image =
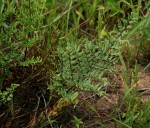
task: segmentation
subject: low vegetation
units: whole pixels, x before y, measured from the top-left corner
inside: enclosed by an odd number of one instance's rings
[[[142,96],[149,93],[150,87],[139,91],[139,67],[143,66],[145,71],[149,72],[150,65],[149,61],[150,53],[150,2],[141,0],[2,0],[0,4],[0,93],[0,126],[8,128],[11,127],[31,127],[44,128],[48,127],[55,128],[65,128],[69,127],[78,128],[98,127],[109,128],[146,128],[150,127],[150,101],[148,97],[146,102],[142,102]],[[111,88],[111,94],[116,93],[117,89],[115,84],[110,81],[116,77],[120,77],[122,82],[122,88],[123,90],[119,96],[119,101],[114,105],[111,113],[103,112],[99,112],[93,103],[96,97],[99,99],[110,93],[109,88]],[[93,122],[86,123],[95,117],[87,113],[91,111],[98,119]],[[86,93],[91,93],[93,98],[88,99],[89,95],[85,98]],[[117,64],[121,66],[120,73],[116,68]],[[111,121],[107,124],[106,119]],[[79,112],[84,111],[83,114]]]

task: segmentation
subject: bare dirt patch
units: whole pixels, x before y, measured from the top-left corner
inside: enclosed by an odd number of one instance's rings
[[[97,113],[94,112],[89,109],[85,108],[84,104],[79,106],[78,110],[81,115],[85,115],[85,117],[83,117],[83,121],[85,119],[86,125],[84,126],[87,128],[103,128],[105,127],[110,128],[114,128],[116,124],[115,125],[115,121],[109,116],[113,116],[114,110],[115,110],[115,106],[118,106],[120,103],[124,94],[124,89],[123,80],[120,74],[121,74],[121,66],[119,65],[118,64],[116,68],[118,72],[118,75],[116,74],[112,76],[110,76],[109,80],[111,84],[109,87],[106,87],[106,92],[105,96],[101,97],[99,97],[89,92],[84,93],[83,91],[81,95],[83,99],[88,101],[90,105],[91,105],[96,109]],[[145,68],[141,66],[139,69],[138,75],[139,81],[138,80],[137,90],[140,95],[142,93],[141,99],[143,103],[149,100],[150,98],[150,71],[147,71],[143,69]],[[104,126],[100,125],[101,122],[102,124],[103,122]]]

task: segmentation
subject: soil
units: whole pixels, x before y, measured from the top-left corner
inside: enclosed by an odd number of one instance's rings
[[[82,105],[78,108],[78,112],[81,117],[83,118],[84,122],[86,122],[84,127],[87,128],[115,128],[116,125],[114,120],[111,118],[109,117],[114,113],[115,107],[115,106],[119,106],[119,105],[121,102],[123,96],[124,90],[124,86],[123,80],[120,74],[121,72],[121,66],[117,64],[116,68],[118,72],[119,73],[109,77],[110,84],[112,84],[109,87],[105,88],[106,94],[105,96],[101,97],[99,97],[89,92],[82,92],[81,95],[84,100],[88,101],[88,103],[96,109],[97,113],[94,112],[89,109],[88,109],[84,107],[86,106]],[[144,67],[140,66],[138,74],[138,78],[139,78],[137,86],[137,91],[139,94],[143,93],[141,98],[142,102],[147,102],[150,98],[150,70],[144,70]],[[101,122],[105,125],[100,125],[100,123]],[[142,92],[147,91],[147,93],[144,93]],[[131,85],[132,87],[133,85],[133,81]],[[85,115],[85,117],[82,116]]]
[[[117,124],[115,120],[114,121],[115,116],[113,116],[116,107],[117,111],[122,111],[118,109],[122,99],[124,92],[124,82],[122,77],[121,76],[122,70],[120,64],[116,66],[117,73],[112,75],[108,76],[110,84],[110,86],[105,87],[103,91],[107,93],[104,96],[100,97],[90,92],[80,92],[80,103],[78,107],[77,105],[76,111],[72,110],[74,111],[74,115],[77,115],[77,117],[81,118],[84,123],[84,128],[116,128]],[[16,117],[10,118],[9,119],[9,115],[10,111],[7,112],[8,108],[4,109],[7,111],[0,110],[3,112],[1,113],[0,111],[0,121],[3,121],[3,126],[1,127],[7,126],[7,128],[9,128],[12,126],[18,126],[23,127],[29,124],[28,122],[32,119],[32,117],[34,114],[33,110],[35,110],[37,102],[37,96],[40,96],[40,92],[33,88],[28,88],[26,89],[28,90],[22,89],[26,92],[30,92],[31,89],[32,91],[33,92],[27,94],[20,91],[16,91],[19,92],[18,96],[17,101],[14,102],[14,107],[18,107],[19,108],[14,108],[16,114],[17,113],[19,114],[14,116]],[[147,102],[150,98],[150,87],[150,70],[144,70],[144,67],[140,66],[138,74],[139,80],[137,86],[137,90],[139,94],[143,93],[142,98],[142,102]],[[86,106],[87,104],[91,106],[92,110],[91,108]],[[45,95],[44,97],[45,97],[49,98],[50,97]],[[43,108],[43,105],[38,107]],[[71,117],[72,116],[72,112],[70,112]],[[69,119],[64,117],[63,117],[63,119]],[[34,80],[34,86],[36,82]],[[144,91],[148,91],[145,94]],[[32,97],[34,93],[35,97]],[[44,101],[42,101],[42,104],[44,104]],[[23,113],[20,116],[19,113]],[[29,118],[31,115],[31,119],[29,119]],[[85,102],[87,103],[85,106]],[[26,94],[26,96],[23,95]]]

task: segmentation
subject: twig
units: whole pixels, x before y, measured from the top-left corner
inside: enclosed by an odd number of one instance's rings
[[[114,88],[116,87],[112,88],[111,87],[107,89],[106,92],[107,93],[111,93],[118,92],[125,93],[124,90],[125,92],[124,88],[119,87],[121,88]],[[137,91],[139,93],[141,93],[145,95],[150,95],[150,88],[138,88]]]

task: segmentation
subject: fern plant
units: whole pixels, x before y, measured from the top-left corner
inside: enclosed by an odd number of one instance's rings
[[[122,18],[122,19],[118,21],[117,30],[119,30],[120,33],[122,33],[122,38],[129,40],[125,43],[124,51],[126,55],[126,57],[125,58],[131,63],[135,62],[135,58],[137,59],[141,58],[141,55],[145,55],[148,54],[149,48],[149,33],[148,35],[149,30],[149,26],[150,22],[149,17],[149,12],[148,10],[146,16],[142,17],[140,13],[142,12],[141,8],[145,8],[143,7],[142,6],[142,1],[140,0],[138,0],[136,8],[131,1],[131,3],[129,3],[127,2],[126,4],[130,5],[132,12],[130,13],[128,13],[128,17],[125,19]],[[143,53],[141,52],[142,50],[143,52]]]
[[[0,68],[0,92],[3,93],[9,92],[9,86],[15,83],[9,83],[8,90],[6,86],[7,82],[5,79],[10,78],[11,78],[12,70],[16,68],[17,67],[23,67],[37,64],[42,62],[42,58],[37,55],[34,55],[34,53],[33,49],[31,50],[32,47],[36,45],[43,39],[38,31],[42,30],[43,22],[44,18],[42,13],[45,2],[38,2],[33,0],[27,1],[29,0],[23,0],[19,1],[19,3],[15,0],[10,1],[4,0],[0,3],[0,9],[1,7],[0,14]],[[35,7],[36,5],[36,8],[32,8]]]
[[[57,50],[59,59],[59,62],[56,73],[55,73],[53,81],[53,85],[48,85],[51,90],[52,88],[51,86],[53,86],[53,91],[54,90],[64,98],[68,98],[68,95],[72,94],[72,95],[80,90],[88,91],[92,91],[96,93],[101,96],[104,94],[103,89],[103,87],[109,84],[105,75],[113,71],[113,67],[117,60],[117,57],[120,52],[120,41],[119,43],[115,42],[118,40],[114,39],[110,34],[110,39],[111,37],[112,41],[107,39],[102,40],[90,41],[87,39],[82,39],[84,40],[80,43],[74,43],[74,41],[67,42],[65,47],[65,43],[64,42],[60,43]],[[77,99],[77,94],[76,97]]]
[[[18,84],[11,84],[11,87],[6,89],[6,91],[0,92],[0,105],[4,104],[12,100],[13,98],[13,93],[15,89],[20,85]]]

